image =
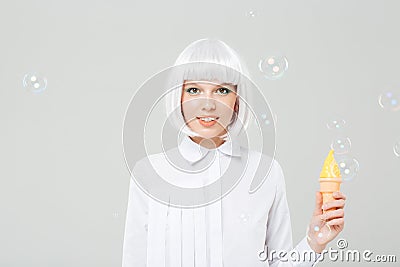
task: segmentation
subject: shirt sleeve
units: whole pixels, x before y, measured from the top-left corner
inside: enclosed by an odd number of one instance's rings
[[[293,247],[292,232],[290,214],[286,196],[286,187],[282,169],[278,163],[274,160],[274,167],[276,182],[276,189],[275,197],[268,215],[265,249],[267,259],[271,267],[280,267],[299,266],[310,267],[315,266],[320,255],[320,254],[313,251],[309,245],[305,236],[294,249]]]
[[[148,212],[148,198],[146,194],[142,192],[131,176],[129,188],[129,195],[126,216],[124,239],[123,244],[122,267],[142,267],[146,266],[147,256],[147,234]]]

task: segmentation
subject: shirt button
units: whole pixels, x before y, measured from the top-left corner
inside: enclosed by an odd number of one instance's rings
[[[148,230],[148,225],[147,222],[144,226],[146,233]]]

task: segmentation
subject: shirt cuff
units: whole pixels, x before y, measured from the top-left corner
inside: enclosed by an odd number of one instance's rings
[[[312,267],[315,266],[322,254],[320,253],[315,252],[310,246],[307,241],[307,237],[304,237],[298,244],[295,249],[298,251],[301,257],[300,258],[304,265],[304,266],[308,266]],[[310,264],[305,264],[308,263]]]

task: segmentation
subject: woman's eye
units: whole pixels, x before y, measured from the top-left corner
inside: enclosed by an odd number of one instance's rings
[[[197,88],[188,88],[187,87],[186,92],[192,95],[197,94],[199,93],[199,89]]]
[[[218,94],[222,95],[226,95],[230,93],[229,92],[232,90],[226,88],[222,88],[224,87],[220,88],[217,90]]]

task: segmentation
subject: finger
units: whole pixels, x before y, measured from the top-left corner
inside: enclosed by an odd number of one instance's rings
[[[334,208],[344,208],[345,204],[345,200],[343,199],[338,199],[340,200],[336,200],[330,201],[326,203],[322,206],[323,210],[328,210]]]
[[[339,219],[334,219],[329,221],[329,222],[326,223],[331,226],[336,225],[343,225],[344,223],[344,218],[337,218]]]
[[[322,210],[323,200],[321,192],[317,191],[315,195],[316,199],[315,206],[314,215],[320,215],[322,214]]]
[[[333,192],[333,197],[336,199],[342,199],[346,200],[347,197],[341,192],[339,191],[335,192]]]
[[[337,209],[339,210],[335,210],[324,213],[326,214],[321,215],[321,220],[329,221],[329,220],[337,218],[343,218],[344,216],[344,209]]]

